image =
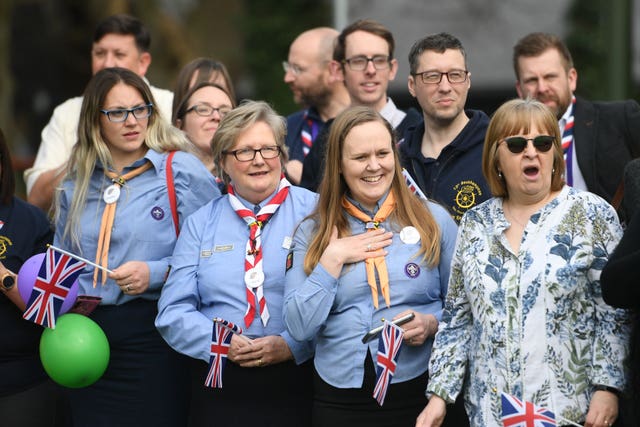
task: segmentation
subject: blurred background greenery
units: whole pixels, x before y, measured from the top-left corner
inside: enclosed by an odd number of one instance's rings
[[[19,180],[18,194],[23,195],[22,170],[31,165],[40,141],[40,133],[56,106],[70,97],[81,94],[90,77],[90,47],[94,28],[101,19],[115,13],[129,13],[141,19],[152,33],[151,51],[153,60],[147,76],[154,86],[172,89],[179,69],[196,56],[209,56],[224,62],[230,71],[239,98],[266,99],[284,116],[300,108],[293,103],[289,89],[283,82],[282,60],[286,59],[289,44],[302,31],[317,26],[334,26],[336,6],[349,0],[71,0],[1,0],[0,5],[0,125],[10,145]],[[639,1],[629,0],[563,0],[567,10],[562,18],[566,24],[563,33],[573,55],[580,77],[578,93],[592,99],[638,98],[639,89],[632,79],[632,30],[638,30],[632,11]],[[483,88],[475,84],[467,104],[490,113],[507,98],[514,96],[512,79],[500,87]],[[469,8],[466,13],[482,10],[489,14],[501,6],[494,0],[460,1]],[[393,2],[353,0],[350,11],[359,6],[361,16],[348,16],[349,21],[367,16],[368,5],[387,4],[390,9],[398,6]],[[395,86],[394,100],[402,107],[415,105],[402,84]],[[424,9],[438,7],[442,3],[429,0],[415,0],[416,4],[424,3]],[[385,17],[371,16],[386,24]],[[549,10],[548,14],[557,14],[558,10]],[[406,58],[398,56],[400,62],[406,62]]]

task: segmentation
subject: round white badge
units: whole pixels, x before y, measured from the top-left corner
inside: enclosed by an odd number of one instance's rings
[[[103,199],[106,204],[111,204],[117,202],[120,196],[120,188],[117,184],[113,184],[108,187],[105,190],[103,195]]]
[[[252,288],[256,288],[260,286],[264,283],[265,276],[263,272],[255,269],[251,269],[246,272],[244,277],[245,283],[248,287]]]
[[[402,241],[406,244],[417,244],[420,240],[420,235],[418,231],[414,226],[408,226],[403,228],[400,232],[400,237]]]

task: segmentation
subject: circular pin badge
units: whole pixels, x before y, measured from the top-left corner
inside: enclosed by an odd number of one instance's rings
[[[111,204],[117,202],[120,196],[120,188],[117,184],[113,184],[108,187],[105,190],[103,195],[103,199],[106,204]]]
[[[245,283],[248,287],[252,288],[256,288],[260,286],[264,283],[265,276],[263,271],[252,269],[246,272],[244,277]]]
[[[419,276],[420,274],[420,266],[417,264],[412,262],[407,264],[406,263],[404,270],[406,275],[411,278],[415,278]]]
[[[400,239],[406,244],[414,244],[420,242],[420,235],[418,231],[414,226],[408,226],[403,228],[400,232]]]

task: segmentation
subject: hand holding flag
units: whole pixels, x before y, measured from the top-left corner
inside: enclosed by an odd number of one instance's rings
[[[211,339],[210,353],[209,370],[204,385],[213,388],[222,388],[222,377],[231,344],[231,340],[234,334],[238,335],[250,343],[250,339],[242,335],[242,328],[229,321],[217,317],[213,319],[212,341]]]

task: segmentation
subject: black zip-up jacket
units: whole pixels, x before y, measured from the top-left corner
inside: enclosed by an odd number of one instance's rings
[[[465,212],[470,208],[479,204],[492,197],[487,183],[482,173],[482,153],[485,136],[489,122],[489,118],[484,112],[477,110],[464,110],[470,120],[454,140],[443,149],[437,159],[426,158],[422,155],[421,148],[422,140],[425,130],[424,120],[407,130],[404,135],[404,139],[399,146],[402,166],[407,170],[426,196],[438,202],[448,209],[454,220],[458,223]]]

